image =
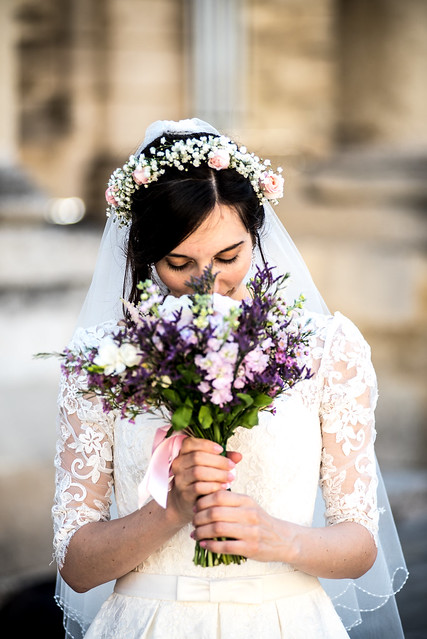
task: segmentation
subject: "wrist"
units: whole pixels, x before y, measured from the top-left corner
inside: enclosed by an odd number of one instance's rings
[[[191,521],[191,517],[186,516],[185,510],[180,507],[179,502],[175,498],[173,491],[172,489],[168,494],[167,505],[166,509],[161,509],[164,510],[165,517],[169,524],[170,525],[178,530],[185,526]]]
[[[285,521],[279,521],[280,529],[280,535],[282,543],[282,555],[280,559],[284,562],[298,568],[302,553],[303,542],[305,527]]]

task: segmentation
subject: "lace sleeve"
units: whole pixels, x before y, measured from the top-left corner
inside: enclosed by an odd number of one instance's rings
[[[77,529],[89,522],[109,519],[109,511],[111,502],[113,469],[112,462],[114,416],[104,412],[98,399],[82,395],[81,391],[85,389],[85,374],[75,374],[67,378],[62,375],[59,394],[58,435],[55,460],[56,474],[56,490],[52,512],[54,528],[54,556],[60,569],[63,565],[70,540]]]
[[[323,379],[323,395],[320,414],[322,429],[322,457],[320,481],[326,505],[326,518],[328,525],[351,520],[364,525],[376,539],[378,531],[378,516],[376,490],[377,482],[374,448],[375,432],[374,411],[377,400],[376,376],[371,362],[369,346],[353,323],[337,313],[332,321],[332,326],[325,343],[325,348],[320,371]]]

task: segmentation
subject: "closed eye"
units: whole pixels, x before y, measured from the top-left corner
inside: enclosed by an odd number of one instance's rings
[[[171,263],[168,261],[166,261],[167,264],[170,269],[176,271],[182,271],[191,263],[189,262],[188,262],[182,265],[175,265]]]
[[[235,262],[238,258],[239,255],[237,254],[233,257],[228,259],[222,258],[216,258],[216,262],[217,261],[223,264],[231,264]]]
[[[167,264],[170,269],[176,271],[184,271],[191,263],[192,262],[188,262],[182,265],[177,265],[173,264],[167,260]],[[236,254],[234,257],[226,259],[227,258],[219,258],[221,257],[214,258],[214,260],[222,264],[224,264],[228,265],[233,263],[238,259],[239,255],[240,254]]]

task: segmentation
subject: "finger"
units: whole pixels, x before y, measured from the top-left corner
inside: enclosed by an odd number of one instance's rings
[[[224,490],[222,482],[210,482],[205,481],[201,482],[196,482],[188,486],[189,491],[193,491],[197,499],[196,503],[201,498],[202,498],[208,494]],[[196,508],[196,505],[193,507]]]
[[[186,437],[183,441],[181,448],[184,454],[198,450],[217,455],[223,452],[223,447],[220,445],[210,440],[206,439],[191,437]]]
[[[224,540],[216,539],[206,539],[199,542],[200,546],[212,552],[220,554],[241,555],[239,556],[249,557],[255,554],[257,550],[252,549],[251,545],[244,541],[237,539],[228,538]]]
[[[226,474],[221,478],[217,480],[226,482],[234,480],[234,474],[227,479],[229,473],[234,469],[235,465],[233,461],[220,455],[215,455],[200,451],[196,451],[178,456],[173,462],[171,468],[172,474],[177,475],[186,472],[192,472],[196,469],[215,469]]]
[[[211,509],[219,507],[231,507],[229,508],[245,507],[249,508],[254,504],[250,497],[232,491],[222,490],[221,491],[208,495],[197,502],[197,513],[205,509]]]
[[[235,463],[230,459],[221,455],[208,452],[201,450],[194,450],[186,452],[181,451],[172,464],[172,473],[176,474],[182,470],[187,470],[197,466],[217,468],[221,470],[231,470],[235,467]]]
[[[196,513],[193,518],[193,527],[198,528],[217,522],[231,522],[235,523],[239,520],[239,516],[236,512],[237,508],[219,507],[214,508],[210,508],[202,510]]]
[[[227,457],[232,460],[235,464],[237,464],[241,461],[242,457],[242,454],[238,452],[234,451],[230,451],[228,452],[227,453]]]
[[[253,539],[254,537],[253,533],[249,527],[235,522],[219,521],[205,526],[200,526],[194,529],[194,538],[199,541],[206,540],[228,538],[235,540],[244,540],[247,542]]]
[[[234,476],[231,470],[199,465],[195,465],[185,469],[181,469],[175,476],[175,481],[179,486],[190,485],[197,483],[217,482],[218,486],[217,490],[233,480]],[[206,492],[202,494],[208,494]]]

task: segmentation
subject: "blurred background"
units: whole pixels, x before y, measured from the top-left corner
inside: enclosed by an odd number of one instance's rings
[[[56,608],[50,607],[54,576],[50,510],[54,491],[55,411],[59,367],[56,360],[33,361],[32,353],[62,349],[70,337],[94,267],[105,214],[104,192],[110,174],[138,145],[148,124],[157,119],[204,118],[250,149],[284,167],[287,193],[277,210],[304,257],[331,311],[339,310],[355,321],[371,345],[381,393],[377,413],[377,450],[411,575],[398,600],[406,637],[427,637],[426,588],[427,566],[427,391],[427,253],[427,0],[137,0],[0,0],[0,390],[1,410],[0,457],[0,629],[18,614],[23,629],[27,612],[38,609],[49,637],[61,636]]]

